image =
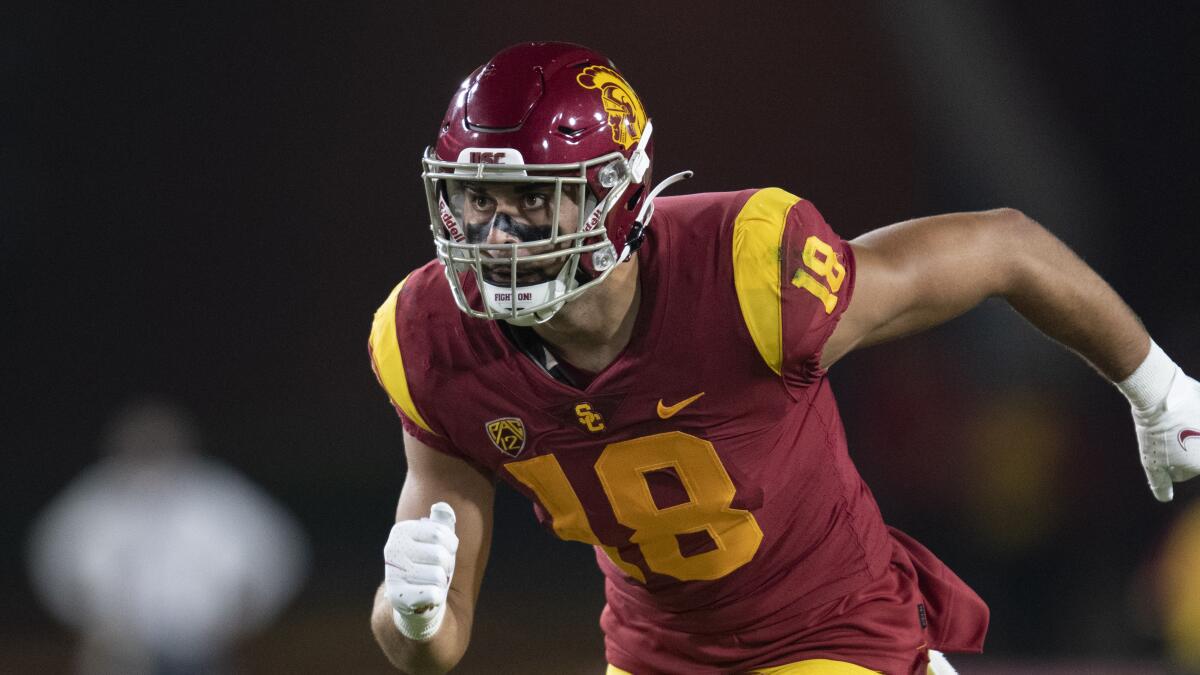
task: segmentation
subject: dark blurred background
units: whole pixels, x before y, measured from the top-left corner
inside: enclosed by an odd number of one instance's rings
[[[577,40],[609,54],[636,88],[655,122],[657,176],[693,168],[687,192],[778,185],[812,200],[846,239],[894,221],[937,212],[1013,205],[1041,221],[1095,266],[1138,311],[1158,342],[1188,372],[1200,373],[1199,206],[1196,10],[1192,3],[854,0],[840,3],[549,3],[88,3],[39,2],[0,9],[0,331],[3,363],[0,672],[64,672],[74,638],[39,608],[26,578],[25,543],[33,517],[82,469],[96,460],[104,422],[132,396],[171,397],[194,411],[208,452],[245,473],[295,513],[313,543],[312,577],[278,624],[244,642],[237,658],[244,672],[387,672],[366,625],[373,591],[381,579],[380,555],[404,473],[400,426],[369,370],[365,344],[373,311],[401,276],[433,256],[417,162],[459,81],[500,47],[525,39]],[[849,357],[832,371],[855,458],[889,522],[917,536],[980,592],[994,610],[985,656],[954,659],[964,672],[1158,672],[1180,648],[1164,629],[1170,597],[1200,592],[1162,583],[1173,527],[1200,506],[1200,484],[1183,484],[1169,505],[1155,503],[1144,483],[1126,403],[1111,386],[997,303],[942,328]],[[602,672],[602,584],[588,547],[558,543],[537,528],[527,503],[504,489],[473,644],[461,672]]]

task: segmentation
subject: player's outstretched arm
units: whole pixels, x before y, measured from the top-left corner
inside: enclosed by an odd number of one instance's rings
[[[444,673],[458,663],[468,647],[475,606],[490,546],[494,495],[494,484],[465,462],[437,451],[405,432],[404,438],[408,469],[396,512],[396,521],[384,550],[385,580],[375,595],[371,622],[374,635],[390,661],[399,669],[409,674]]]
[[[851,242],[857,264],[853,300],[823,350],[822,365],[827,367],[856,347],[874,344],[933,327],[974,307],[988,297],[1001,296],[1037,328],[1082,356],[1119,387],[1131,401],[1143,461],[1154,495],[1164,502],[1172,497],[1172,481],[1186,480],[1200,472],[1200,384],[1184,374],[1152,341],[1136,316],[1109,285],[1049,231],[1013,208],[983,212],[949,214],[907,221],[875,230]]]
[[[854,348],[876,344],[933,327],[961,314],[993,296],[1003,297],[1038,328],[1083,356],[1112,381],[1128,377],[1147,354],[1150,339],[1134,313],[1105,282],[1056,237],[1017,210],[999,209],[991,211],[947,214],[911,220],[880,228],[851,241],[856,263],[855,291],[850,305],[823,350],[823,365],[828,365]]]

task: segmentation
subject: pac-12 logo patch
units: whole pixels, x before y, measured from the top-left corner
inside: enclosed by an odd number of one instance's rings
[[[577,77],[577,82],[586,89],[596,89],[600,91],[602,104],[608,116],[608,122],[612,130],[613,141],[624,149],[629,149],[640,139],[646,123],[646,115],[639,99],[625,80],[613,70],[604,66],[595,65],[585,68]]]
[[[487,422],[485,426],[491,441],[495,447],[505,454],[511,457],[517,457],[524,448],[526,435],[522,420],[515,417],[506,417]]]

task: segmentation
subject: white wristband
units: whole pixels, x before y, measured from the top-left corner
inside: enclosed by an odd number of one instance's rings
[[[432,639],[439,629],[442,623],[445,611],[444,604],[422,613],[405,614],[393,609],[393,620],[398,630],[407,638],[414,641],[423,642]]]
[[[1179,368],[1152,339],[1149,352],[1139,367],[1127,378],[1115,384],[1124,394],[1136,410],[1145,411],[1155,407],[1165,399],[1169,391],[1173,380]]]

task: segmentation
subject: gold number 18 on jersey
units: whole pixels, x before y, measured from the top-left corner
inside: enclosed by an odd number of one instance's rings
[[[617,521],[635,531],[629,540],[639,546],[650,570],[682,580],[713,580],[724,576],[752,560],[764,535],[751,512],[731,507],[736,489],[710,441],[675,430],[606,445],[594,467]],[[505,465],[508,472],[533,491],[551,516],[556,534],[563,539],[580,541],[601,547],[615,564],[631,576],[645,583],[642,569],[621,559],[616,547],[603,544],[594,533],[580,501],[554,455],[546,455]],[[645,474],[667,468],[674,470],[688,495],[688,501],[661,509],[654,503]],[[714,549],[685,557],[680,550],[677,535],[705,531],[715,544]]]
[[[846,270],[843,264],[839,263],[832,247],[815,236],[808,236],[802,254],[802,261],[809,271],[798,269],[791,282],[795,286],[809,291],[821,301],[827,314],[831,315],[838,301],[837,293],[844,282]],[[815,277],[821,277],[826,283],[820,281]]]

